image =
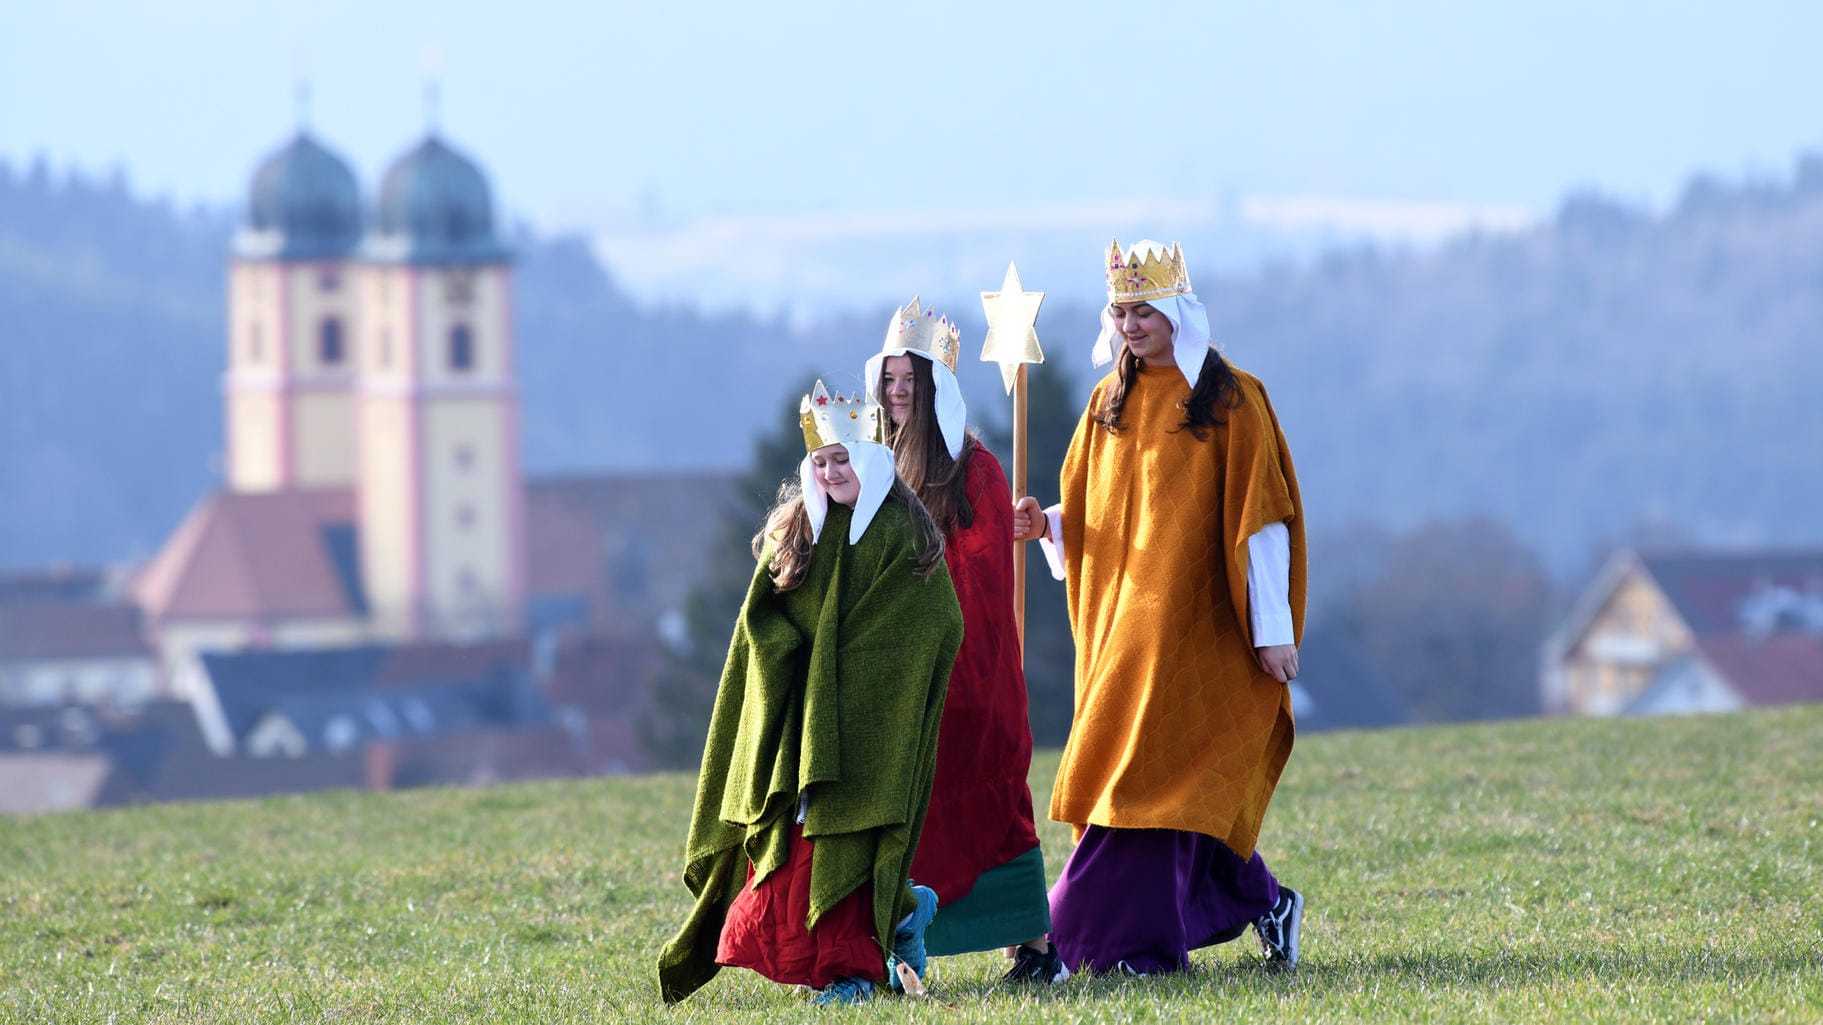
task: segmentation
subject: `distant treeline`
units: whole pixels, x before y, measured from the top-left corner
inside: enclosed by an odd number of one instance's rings
[[[1311,264],[1197,282],[1218,338],[1235,362],[1265,378],[1294,446],[1313,530],[1336,535],[1362,523],[1402,534],[1433,520],[1484,516],[1533,548],[1560,577],[1581,571],[1598,548],[1645,523],[1670,524],[1694,539],[1725,542],[1812,542],[1823,534],[1823,408],[1815,396],[1823,371],[1823,157],[1803,160],[1789,180],[1735,183],[1696,179],[1670,211],[1650,213],[1587,194],[1568,199],[1553,219],[1525,232],[1467,236],[1429,252],[1343,251]],[[235,215],[216,209],[183,210],[135,195],[124,180],[50,171],[40,162],[25,170],[0,163],[0,565],[111,561],[146,554],[219,476],[226,262]],[[740,471],[758,433],[772,428],[781,400],[816,374],[853,375],[879,341],[892,301],[872,314],[797,328],[781,320],[639,304],[621,290],[583,241],[514,230],[526,465],[535,471],[717,465]],[[1091,382],[1081,349],[1094,332],[1094,311],[1048,305],[1039,328],[1074,407]],[[1004,419],[996,371],[967,358],[963,378],[977,419],[997,428]],[[974,296],[924,296],[963,321],[966,345],[982,337]],[[1077,409],[1045,418],[1066,430]]]

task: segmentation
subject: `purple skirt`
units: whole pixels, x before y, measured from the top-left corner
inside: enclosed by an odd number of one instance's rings
[[[1162,829],[1116,829],[1090,825],[1071,854],[1050,894],[1052,938],[1065,964],[1073,971],[1101,972],[1115,969],[1123,960],[1135,971],[1151,974],[1177,971],[1189,966],[1189,951],[1239,937],[1253,920],[1271,910],[1278,901],[1279,885],[1257,852],[1246,861],[1215,838],[1196,833]]]

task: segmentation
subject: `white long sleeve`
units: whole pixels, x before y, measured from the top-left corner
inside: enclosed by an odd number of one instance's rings
[[[1254,647],[1295,644],[1295,630],[1289,603],[1289,531],[1283,522],[1267,525],[1248,539],[1249,558],[1248,579],[1249,605]],[[1054,579],[1061,580],[1065,577],[1065,550],[1062,539],[1060,503],[1045,509],[1049,533],[1039,540]]]
[[[1266,525],[1248,539],[1249,558],[1248,577],[1249,604],[1254,647],[1295,644],[1295,631],[1289,603],[1289,532],[1283,521]]]
[[[1059,580],[1065,579],[1065,554],[1062,537],[1061,522],[1062,507],[1060,503],[1044,509],[1048,527],[1048,533],[1040,538],[1040,543],[1054,579]]]

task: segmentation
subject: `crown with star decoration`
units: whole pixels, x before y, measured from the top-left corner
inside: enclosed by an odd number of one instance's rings
[[[839,392],[832,395],[819,378],[811,393],[804,396],[800,404],[800,421],[808,453],[829,445],[863,442],[883,443],[884,436],[879,406],[868,400],[864,392],[845,397]]]
[[[953,372],[958,364],[960,329],[944,316],[938,317],[934,310],[921,310],[919,297],[915,296],[910,303],[899,308],[889,322],[882,351],[904,349],[922,352],[941,362]]]
[[[1167,250],[1163,244],[1150,240],[1141,240],[1124,253],[1116,237],[1111,244],[1107,260],[1108,301],[1112,304],[1139,303],[1192,291],[1180,244],[1174,244]]]

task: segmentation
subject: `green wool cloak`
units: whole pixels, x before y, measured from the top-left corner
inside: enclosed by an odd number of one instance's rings
[[[913,574],[920,540],[905,506],[889,500],[881,507],[858,544],[847,544],[851,509],[832,502],[805,581],[789,592],[776,593],[770,580],[771,544],[762,553],[735,627],[706,742],[686,849],[683,882],[697,900],[685,924],[657,959],[664,1001],[680,1001],[717,974],[716,949],[728,906],[745,885],[745,861],[753,862],[755,883],[781,867],[801,791],[810,795],[803,835],[815,842],[808,926],[860,886],[872,882],[875,928],[885,957],[896,921],[909,909],[908,874],[931,794],[939,724],[948,681],[963,635],[961,609],[943,563],[927,578]]]

